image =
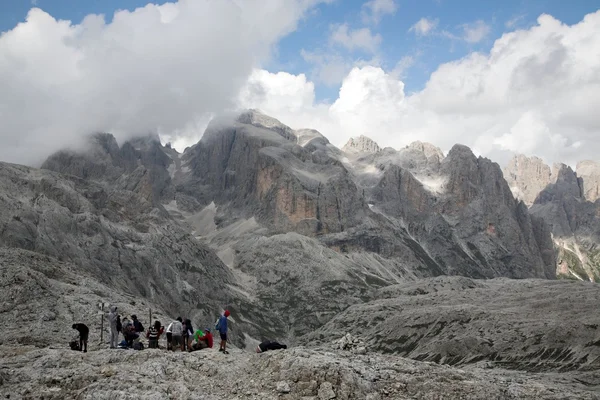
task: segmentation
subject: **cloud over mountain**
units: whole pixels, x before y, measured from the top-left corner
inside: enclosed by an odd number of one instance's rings
[[[26,21],[0,36],[0,118],[2,125],[0,132],[0,160],[34,164],[53,150],[76,143],[83,134],[95,131],[110,131],[119,136],[155,131],[167,133],[174,137],[199,135],[196,130],[210,113],[234,106],[232,102],[254,68],[268,59],[272,47],[285,35],[293,30],[305,11],[317,2],[312,0],[206,1],[181,0],[159,6],[151,4],[133,11],[117,11],[109,23],[102,15],[89,15],[79,24],[57,20],[39,8],[30,9]],[[260,23],[265,17],[269,24]]]
[[[539,16],[537,24],[529,29],[506,33],[496,41],[488,54],[475,52],[461,59],[441,65],[433,72],[423,91],[408,95],[404,94],[403,83],[392,74],[378,67],[354,68],[344,80],[337,99],[329,104],[316,104],[310,101],[314,87],[307,81],[303,91],[297,85],[281,86],[303,94],[302,108],[288,106],[284,100],[286,96],[279,90],[276,102],[268,91],[254,101],[244,98],[243,106],[255,106],[297,127],[312,127],[320,130],[339,146],[351,136],[366,134],[382,145],[401,147],[415,140],[431,141],[447,150],[457,141],[473,147],[477,152],[502,161],[512,152],[537,154],[547,160],[574,163],[576,159],[596,158],[600,148],[597,138],[600,131],[600,121],[595,110],[600,109],[600,30],[600,11],[588,15],[579,23],[569,26],[548,15]],[[269,87],[269,81],[282,79],[276,75],[263,72],[253,84]],[[289,80],[298,83],[298,78],[287,76]]]

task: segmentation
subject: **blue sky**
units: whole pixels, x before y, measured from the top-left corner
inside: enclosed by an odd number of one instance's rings
[[[598,0],[507,0],[498,1],[484,0],[395,0],[396,11],[382,17],[377,24],[363,21],[365,0],[337,0],[321,4],[299,23],[298,29],[287,36],[277,45],[274,55],[267,64],[262,67],[274,72],[281,70],[296,74],[303,73],[315,81],[317,101],[336,99],[341,82],[321,82],[315,74],[315,63],[308,61],[302,54],[335,54],[338,60],[351,65],[362,60],[367,63],[377,56],[377,64],[391,71],[402,59],[411,61],[401,75],[407,93],[421,90],[434,70],[442,63],[458,59],[473,51],[487,52],[503,32],[520,28],[527,28],[535,24],[539,15],[547,13],[567,24],[577,23],[586,14],[600,8]],[[15,0],[2,2],[0,6],[0,31],[7,31],[25,19],[27,13],[31,7],[39,7],[58,19],[65,19],[77,24],[88,14],[104,14],[108,23],[116,10],[122,9],[133,10],[148,4],[147,0]],[[381,34],[381,41],[376,53],[357,50],[353,51],[329,45],[328,41],[334,25],[347,24],[350,30],[368,28],[374,35]],[[466,25],[476,23],[480,21],[490,30],[481,40],[472,43],[461,39]],[[422,18],[437,20],[436,32],[425,36],[419,36],[409,29]],[[156,1],[155,4],[162,4],[166,1]]]

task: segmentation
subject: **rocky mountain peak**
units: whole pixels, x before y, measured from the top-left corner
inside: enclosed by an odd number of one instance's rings
[[[585,199],[589,201],[594,202],[600,198],[600,163],[589,160],[585,160],[578,163],[576,167],[577,175],[582,179],[583,183],[582,191]]]
[[[254,109],[249,109],[240,114],[237,119],[237,122],[271,130],[276,132],[286,139],[295,142],[297,141],[296,135],[292,129],[275,118],[265,115],[261,111]]]
[[[523,155],[515,155],[509,162],[503,172],[505,179],[509,185],[515,197],[523,201],[529,206],[533,204],[538,194],[548,186],[553,181],[551,168],[540,158],[534,156],[530,157]]]
[[[348,142],[343,146],[342,151],[353,154],[360,153],[377,153],[381,151],[380,146],[374,141],[368,137],[363,135],[356,137],[350,138]]]
[[[429,160],[432,156],[436,158],[440,161],[444,158],[444,155],[440,148],[437,147],[432,144],[426,142],[416,141],[411,143],[407,148],[412,149],[422,152]]]

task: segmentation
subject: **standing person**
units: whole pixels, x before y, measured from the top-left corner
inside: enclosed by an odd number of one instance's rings
[[[117,313],[117,306],[112,306],[108,315],[109,322],[110,326],[110,348],[115,349],[118,345],[118,336],[119,332],[117,324],[119,317]]]
[[[173,322],[171,322],[167,327],[166,332],[167,346],[167,350],[172,350],[172,336]]]
[[[148,338],[149,344],[148,348],[158,348],[158,342],[161,334],[163,333],[164,327],[162,327],[160,321],[156,320],[154,325],[150,328],[149,329],[146,336]]]
[[[181,347],[182,343],[183,326],[181,316],[171,323],[167,329],[167,339],[169,336],[169,327],[171,331],[171,343],[170,350],[175,351],[175,347]]]
[[[192,323],[190,319],[185,319],[183,326],[183,331],[182,338],[183,340],[181,349],[183,350],[181,351],[191,350],[191,346],[194,333],[193,327]]]
[[[228,319],[227,319],[230,314],[229,310],[225,310],[223,314],[219,319],[217,326],[218,332],[219,330],[221,340],[220,347],[219,351],[225,354],[229,354],[226,348],[227,339],[228,325]]]
[[[122,331],[122,327],[121,316],[119,315],[117,315],[116,323],[117,331],[117,337],[118,339],[118,334]]]
[[[72,329],[78,330],[79,334],[79,346],[82,352],[87,352],[87,347],[89,332],[89,328],[84,324],[82,323],[72,324]]]

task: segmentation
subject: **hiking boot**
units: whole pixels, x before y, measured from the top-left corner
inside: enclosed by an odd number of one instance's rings
[[[223,350],[224,355],[225,354],[229,354],[229,352],[225,350]]]

